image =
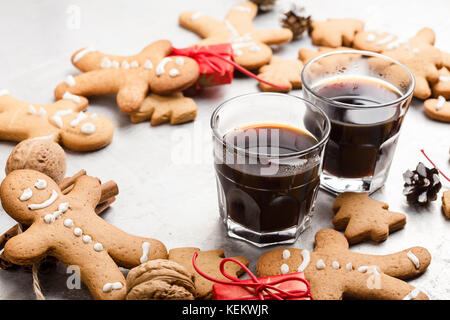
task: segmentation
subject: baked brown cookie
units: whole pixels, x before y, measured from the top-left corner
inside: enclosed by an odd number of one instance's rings
[[[396,36],[388,32],[361,31],[356,34],[354,39],[353,46],[355,49],[375,52],[380,53],[385,50],[395,47],[399,38]]]
[[[444,122],[450,122],[450,101],[448,101],[442,96],[440,96],[436,99],[429,99],[425,100],[424,105],[424,110],[427,116],[428,116],[433,119]]]
[[[446,217],[449,218],[450,218],[450,190],[448,190],[444,192],[442,198],[442,205],[443,211]]]
[[[182,266],[175,262],[164,259],[156,259],[142,264],[132,269],[128,274],[126,279],[127,283],[127,300],[194,300],[196,294],[193,274],[189,272]]]
[[[397,43],[381,53],[395,59],[402,63],[410,69],[414,76],[416,83],[414,91],[414,97],[421,99],[425,99],[431,96],[431,86],[439,81],[439,70],[443,65],[443,59],[442,52],[438,49],[434,47],[435,35],[434,31],[429,28],[424,28],[418,32],[415,36],[411,38],[405,43]]]
[[[198,252],[198,257],[196,261],[198,268],[205,273],[217,279],[224,280],[224,281],[229,280],[222,275],[219,269],[220,262],[225,258],[224,250],[220,250],[200,251],[200,249],[191,247],[186,248],[181,248],[171,249],[169,252],[169,260],[174,261],[185,267],[190,272],[194,275],[194,281],[198,299],[212,299],[213,295],[213,285],[214,283],[204,278],[196,272],[192,264],[192,259],[195,252]],[[225,271],[230,275],[238,277],[243,273],[243,269],[238,264],[227,263],[225,266]],[[233,257],[248,267],[249,260],[243,257]]]
[[[330,47],[334,48],[344,46],[351,47],[353,43],[356,34],[364,29],[364,22],[357,19],[344,18],[342,19],[328,19],[325,21],[312,21],[311,26],[311,33],[312,43],[316,45]]]
[[[335,214],[333,221],[335,229],[340,230],[345,230],[345,236],[351,245],[357,243],[370,239],[374,241],[379,242],[386,240],[389,234],[404,227],[406,223],[406,216],[400,213],[389,211],[389,205],[379,201],[371,199],[367,193],[358,193],[346,192],[339,195],[333,204],[332,209]]]
[[[95,209],[101,197],[101,185],[98,179],[88,176],[81,176],[75,182],[70,192],[63,194],[59,186],[49,177],[39,172],[31,170],[15,170],[4,179],[0,187],[0,197],[3,208],[16,221],[29,227],[26,231],[8,240],[4,248],[5,258],[12,263],[20,265],[35,264],[50,254],[68,266],[74,265],[79,267],[82,281],[86,284],[94,299],[124,299],[127,291],[124,277],[118,266],[132,268],[151,259],[167,258],[166,247],[158,240],[131,235],[108,223],[95,213]]]
[[[298,60],[283,59],[278,57],[273,56],[269,64],[264,66],[259,69],[259,74],[258,76],[262,79],[280,86],[285,87],[285,89],[277,88],[271,86],[262,82],[259,82],[259,86],[263,91],[284,92],[288,92],[293,89],[297,89],[301,88],[302,84],[301,79],[301,72],[303,68],[302,62]]]
[[[186,97],[180,92],[166,96],[162,96],[154,94],[153,93],[147,96],[138,110],[130,114],[131,122],[136,123],[148,120],[150,119],[151,126],[154,126],[168,122],[172,125],[193,121],[196,117],[197,113],[197,105],[193,99]]]
[[[443,96],[445,99],[450,100],[450,71],[445,67],[444,67],[439,70],[439,81],[434,84],[432,88],[434,98],[435,97]]]
[[[258,6],[251,2],[242,2],[232,6],[231,10],[227,14],[225,20],[221,21],[208,16],[201,12],[197,11],[190,11],[182,13],[179,17],[179,22],[181,26],[194,32],[204,39],[197,43],[200,45],[210,45],[226,43],[230,43],[233,47],[234,59],[238,64],[248,69],[256,69],[270,62],[272,55],[272,51],[269,45],[286,43],[292,40],[293,36],[291,30],[285,28],[266,30],[258,30],[253,25],[253,20],[257,14]]]
[[[118,56],[105,54],[95,50],[87,48],[78,51],[72,56],[72,61],[75,66],[86,73],[76,76],[71,76],[64,82],[59,84],[55,90],[55,96],[58,100],[66,93],[84,96],[111,94],[117,94],[117,104],[123,112],[129,114],[139,109],[149,91],[161,95],[171,94],[186,89],[195,83],[199,75],[199,67],[195,60],[187,57],[175,56],[169,56],[172,50],[172,43],[167,40],[161,40],[152,43],[135,56]]]
[[[431,257],[428,251],[421,247],[413,247],[390,255],[371,255],[352,252],[345,237],[340,233],[331,229],[322,229],[315,236],[315,248],[313,252],[306,250],[287,248],[276,249],[268,252],[261,256],[257,263],[257,274],[262,277],[299,272],[304,272],[306,280],[310,283],[312,297],[317,300],[339,300],[343,298],[395,300],[409,300],[413,299],[422,300],[428,299],[427,295],[402,280],[413,278],[423,273],[430,263]]]

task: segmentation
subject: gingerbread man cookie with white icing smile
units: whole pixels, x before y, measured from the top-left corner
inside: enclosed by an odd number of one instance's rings
[[[131,235],[108,223],[95,213],[95,208],[99,201],[101,194],[101,187],[98,179],[87,176],[83,176],[77,179],[71,191],[64,196],[57,184],[44,174],[31,170],[15,170],[5,178],[0,187],[0,197],[3,208],[11,217],[20,223],[31,226],[24,232],[14,237],[7,242],[4,248],[4,253],[7,260],[20,265],[37,263],[46,256],[53,256],[67,265],[77,265],[80,269],[82,281],[86,284],[95,299],[124,299],[127,292],[125,279],[118,267],[132,268],[149,260],[168,257],[165,246],[158,240]]]
[[[348,243],[343,234],[331,229],[322,229],[315,236],[316,244],[313,252],[293,248],[277,249],[268,252],[261,256],[256,265],[258,276],[263,277],[299,272],[304,272],[306,280],[310,283],[312,297],[317,300],[339,300],[345,297],[360,299],[407,300],[415,299],[422,300],[428,299],[427,295],[402,280],[415,277],[425,272],[431,260],[431,256],[425,248],[419,247],[413,247],[393,254],[380,256],[363,254],[350,251]]]

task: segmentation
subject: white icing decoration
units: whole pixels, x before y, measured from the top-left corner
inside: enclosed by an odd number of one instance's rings
[[[53,140],[54,136],[52,133],[51,135],[45,136],[36,137],[31,139],[32,140]]]
[[[45,117],[47,114],[47,112],[44,108],[40,107],[38,114],[38,116],[43,117]]]
[[[92,238],[88,235],[84,235],[82,239],[83,242],[86,243],[90,243],[92,242]]]
[[[58,207],[58,210],[64,213],[69,209],[69,203],[67,202],[62,202],[64,203],[60,203]]]
[[[125,59],[122,63],[121,67],[124,69],[129,69],[130,67],[129,63],[128,63]]]
[[[415,54],[419,53],[421,51],[417,48],[413,48],[412,52]]]
[[[234,10],[238,11],[251,13],[251,9],[248,7],[236,5],[230,10]]]
[[[319,270],[321,270],[325,268],[326,266],[323,260],[321,259],[319,259],[316,264],[316,268]]]
[[[139,66],[139,65],[138,61],[135,60],[131,62],[130,65],[131,68],[138,68]]]
[[[310,262],[310,252],[307,250],[302,250],[301,254],[302,254],[303,261],[302,262],[298,268],[298,272],[303,272],[308,266]]]
[[[390,50],[398,48],[401,44],[401,40],[399,39],[396,40],[388,44],[386,47],[387,50]]]
[[[31,210],[37,210],[45,208],[49,206],[55,202],[58,197],[58,193],[53,188],[50,198],[45,201],[41,203],[35,204],[29,204],[28,207]]]
[[[96,128],[96,127],[93,123],[87,122],[82,125],[80,130],[82,133],[89,134],[93,134],[95,132]]]
[[[80,237],[82,234],[82,229],[77,227],[78,228],[75,228],[73,232],[75,236]]]
[[[35,115],[37,112],[34,106],[33,105],[29,105],[28,110],[28,114]]]
[[[143,68],[144,66],[144,69],[152,69],[153,67],[153,66],[152,62],[148,59],[144,62]]]
[[[340,267],[340,265],[338,261],[333,261],[332,264],[333,269],[339,269]]]
[[[114,60],[113,62],[112,60],[111,67],[114,68],[118,69],[120,65],[119,66],[119,62]]]
[[[73,220],[69,219],[65,219],[63,224],[64,224],[65,227],[70,228],[74,226]]]
[[[30,188],[26,188],[28,189],[25,189],[19,198],[19,200],[24,201],[25,201],[29,200],[32,196],[32,190]]]
[[[444,82],[450,82],[450,76],[440,76],[439,79],[439,81]]]
[[[406,255],[407,255],[407,257],[411,260],[417,270],[418,269],[420,268],[420,261],[417,256],[416,256],[412,253],[413,252],[409,250]]]
[[[93,247],[95,251],[99,252],[103,250],[103,247],[101,243],[95,243]]]
[[[74,86],[76,83],[75,79],[72,75],[68,75],[65,81],[70,87]]]
[[[165,73],[165,69],[164,69],[166,64],[171,61],[171,59],[170,57],[166,57],[161,60],[161,62],[157,65],[156,70],[156,75],[159,76]]]
[[[289,271],[289,266],[286,264],[282,264],[280,268],[281,273],[283,274],[287,274]]]
[[[7,95],[9,95],[9,91],[5,89],[0,89],[0,96]]]
[[[150,247],[150,243],[148,242],[143,242],[142,245],[142,256],[140,258],[140,262],[143,263],[148,261],[148,254]]]
[[[258,45],[254,44],[256,45],[252,45],[249,49],[250,52],[259,52],[261,49]]]
[[[169,70],[169,76],[174,77],[178,76],[180,72],[179,71],[179,70],[175,68],[171,68],[173,69]]]
[[[359,271],[357,272],[363,273],[367,272],[369,269],[369,267],[367,266],[362,266],[357,269]]]
[[[98,115],[96,113],[92,113],[94,114],[91,114],[90,118],[93,120],[97,120],[98,119]]]
[[[346,264],[346,268],[348,271],[352,271],[353,269],[352,263],[350,262]]]
[[[372,42],[376,40],[376,36],[374,34],[370,33],[369,33],[366,38],[367,43],[368,42]]]
[[[62,117],[68,115],[72,113],[72,110],[68,109],[66,110],[61,110],[56,112],[51,118],[54,123],[60,128],[64,127],[63,126],[63,124]]]
[[[193,21],[197,20],[198,19],[205,14],[202,12],[194,12],[196,13],[192,14],[191,19]]]
[[[241,56],[243,53],[243,51],[239,49],[235,50],[234,51],[234,55],[237,56]]]
[[[47,181],[43,179],[38,179],[36,183],[34,185],[35,188],[39,190],[45,189],[47,186]]]
[[[175,60],[176,65],[181,66],[185,65],[184,64],[184,59],[181,57],[177,57]]]
[[[395,39],[395,36],[391,34],[388,35],[384,38],[379,40],[374,44],[378,45],[382,45],[392,41]]]
[[[46,214],[44,218],[44,221],[48,224],[54,223],[55,222],[55,218],[53,214]]]
[[[79,96],[69,93],[71,92],[66,91],[63,96],[62,98],[64,99],[71,100],[78,104],[80,104],[81,100]]]
[[[104,57],[101,62],[101,68],[108,69],[106,68],[111,68],[112,64],[110,59],[108,57]]]
[[[444,105],[446,101],[446,100],[443,96],[439,96],[438,99],[436,106],[437,111],[438,110],[442,109],[442,108]]]
[[[70,124],[71,127],[75,127],[80,124],[83,120],[87,119],[89,117],[83,112],[79,112],[74,120],[71,121]]]
[[[79,61],[82,57],[88,53],[93,52],[97,51],[96,50],[91,48],[86,48],[84,49],[83,49],[77,53],[73,59],[74,64],[75,63]]]
[[[408,295],[403,298],[403,300],[411,300],[417,298],[420,293],[420,290],[416,288],[414,288]]]
[[[240,36],[238,32],[231,23],[227,20],[225,20],[225,25],[227,29],[231,32],[233,37],[238,37]]]
[[[107,293],[113,290],[118,290],[123,288],[123,287],[122,283],[118,282],[114,282],[116,283],[106,283],[103,287],[103,292]]]
[[[291,254],[289,250],[285,249],[282,254],[283,258],[284,259],[286,260],[290,258]]]

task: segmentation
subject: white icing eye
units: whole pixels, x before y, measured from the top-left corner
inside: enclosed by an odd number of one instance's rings
[[[19,198],[21,201],[25,201],[29,200],[32,196],[32,190],[30,188],[26,188],[28,189],[25,189]]]
[[[80,130],[81,132],[90,135],[88,134],[93,134],[96,130],[96,126],[92,123],[88,122],[89,123],[85,123],[82,125]]]
[[[282,264],[280,268],[282,274],[287,274],[289,271],[289,266],[286,264]]]
[[[38,179],[36,183],[34,185],[36,189],[41,190],[46,188],[47,187],[47,183],[46,180],[42,179]]]
[[[179,71],[179,70],[174,68],[169,71],[169,75],[172,77],[174,77],[178,76],[180,72]]]
[[[176,65],[181,66],[185,65],[184,64],[184,59],[181,57],[177,57],[175,61]]]
[[[284,250],[282,255],[285,260],[289,259],[291,255],[289,250],[285,249],[287,250]]]

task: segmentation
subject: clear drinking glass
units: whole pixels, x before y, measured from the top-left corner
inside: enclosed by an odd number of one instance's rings
[[[411,101],[415,83],[413,75],[408,68],[391,58],[376,53],[353,50],[329,52],[308,62],[302,71],[303,97],[326,112],[331,122],[331,131],[325,154],[321,184],[323,188],[336,194],[347,191],[358,192],[373,192],[384,185],[394,154],[402,123]]]
[[[229,236],[247,241],[259,246],[294,242],[297,237],[309,224],[319,186],[323,152],[330,130],[330,123],[323,111],[303,99],[290,95],[275,93],[255,93],[236,97],[225,102],[214,110],[211,120],[213,135],[216,176],[220,214],[227,228]]]

